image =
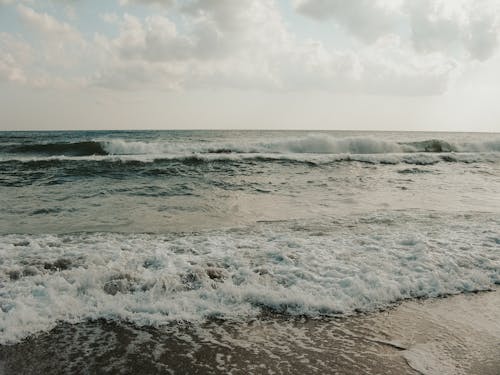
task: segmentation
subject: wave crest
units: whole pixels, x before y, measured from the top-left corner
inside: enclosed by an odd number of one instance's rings
[[[368,154],[391,153],[396,153],[405,152],[404,148],[396,143],[382,140],[371,137],[356,137],[336,138],[319,134],[313,134],[305,137],[272,143],[263,146],[268,150],[280,153],[287,152],[300,153],[335,154]]]
[[[20,154],[50,156],[90,156],[95,155],[102,156],[113,155],[117,156],[126,155],[147,155],[155,157],[206,154],[315,154],[346,155],[393,154],[434,153],[471,153],[500,152],[500,139],[483,142],[457,144],[437,139],[409,142],[396,142],[368,136],[344,137],[338,138],[323,134],[311,134],[301,137],[287,138],[275,140],[268,142],[257,142],[251,143],[243,141],[215,142],[205,142],[153,141],[149,142],[141,141],[130,141],[121,139],[81,141],[77,142],[56,143],[20,144],[7,146],[6,151],[11,154]]]
[[[416,142],[402,143],[404,146],[414,149],[413,152],[429,152],[434,153],[451,152],[455,152],[459,151],[459,147],[445,141],[436,139],[432,139],[430,140],[420,141]]]
[[[500,152],[500,140],[481,142],[456,144],[442,140],[434,139],[412,142],[400,142],[388,141],[373,137],[363,136],[337,138],[325,134],[311,134],[301,137],[289,138],[268,142],[248,143],[244,142],[222,143],[204,143],[141,142],[118,140],[103,142],[103,147],[110,155],[150,155],[173,154],[229,154],[233,153],[238,154],[348,154],[355,155],[378,154],[411,153],[441,153],[462,152],[467,153],[490,152]]]

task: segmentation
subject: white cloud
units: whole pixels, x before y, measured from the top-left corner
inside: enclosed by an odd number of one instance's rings
[[[48,37],[61,40],[67,40],[79,43],[83,43],[83,39],[78,31],[67,23],[58,20],[52,16],[46,13],[39,13],[25,5],[19,4],[17,10],[23,22],[29,27],[38,32],[42,33]]]
[[[23,36],[6,33],[0,33],[0,79],[35,87],[72,87],[85,85],[85,64],[93,65],[89,58],[88,44],[78,30],[67,23],[59,20],[45,12],[38,12],[24,4],[19,4],[14,8],[25,26],[31,31],[30,35]]]
[[[124,6],[131,4],[154,5],[166,7],[169,7],[175,4],[175,0],[119,0],[119,5]]]
[[[139,18],[126,14],[121,23],[121,29],[119,37],[113,41],[113,45],[121,56],[126,59],[143,59],[149,61],[168,61],[184,59],[193,53],[194,45],[188,37],[178,35],[176,25],[166,17],[154,15],[146,18],[143,23]]]
[[[0,33],[0,80],[20,83],[24,84],[27,80],[23,67],[27,65],[32,60],[32,49],[27,43],[7,33]]]
[[[458,64],[437,51],[423,56],[415,53],[410,42],[391,34],[380,36],[377,42],[357,51],[327,49],[320,41],[301,40],[288,29],[274,1],[268,0],[246,0],[237,2],[226,0],[195,0],[183,5],[179,10],[187,17],[182,33],[173,21],[165,16],[154,15],[142,19],[125,14],[120,21],[120,34],[115,39],[105,41],[112,63],[98,75],[97,84],[117,88],[152,86],[166,88],[198,88],[225,87],[270,90],[326,90],[336,92],[349,92],[403,95],[420,95],[437,94],[445,89],[451,74]]]
[[[184,31],[180,33],[175,23],[165,16],[155,15],[141,19],[127,14],[121,19],[120,35],[107,43],[115,65],[120,67],[117,71],[128,71],[134,67],[143,72],[137,77],[149,78],[166,71],[170,81],[183,82],[190,86],[205,85],[209,82],[215,83],[220,78],[220,85],[236,86],[241,85],[246,87],[250,81],[254,80],[256,86],[258,82],[268,81],[270,76],[268,71],[273,63],[273,57],[281,56],[283,52],[291,48],[289,32],[285,28],[280,15],[272,1],[249,0],[237,2],[229,1],[217,1],[192,2],[184,6],[181,11],[187,17]],[[173,79],[172,72],[178,74],[177,78]],[[116,82],[117,76],[115,70],[113,82]],[[155,73],[145,74],[148,69]],[[114,69],[107,69],[108,74]],[[128,62],[130,67],[124,69]]]
[[[353,0],[349,2],[314,0],[297,0],[296,10],[318,20],[331,18],[366,43],[356,44],[356,49],[327,47],[321,40],[306,39],[295,34],[274,0],[191,0],[187,2],[134,0],[136,4],[155,4],[169,7],[168,12],[150,12],[145,16],[111,13],[101,14],[102,20],[117,28],[116,34],[97,34],[91,39],[72,26],[43,11],[37,11],[25,5],[17,5],[16,10],[26,26],[37,32],[32,35],[36,41],[29,46],[34,50],[31,62],[21,61],[12,51],[14,47],[5,45],[0,67],[2,78],[41,85],[83,85],[88,84],[115,89],[155,89],[232,88],[280,91],[323,90],[337,92],[402,95],[433,95],[445,92],[451,79],[459,73],[469,58],[484,60],[493,55],[497,44],[498,28],[497,13],[479,5],[471,6],[469,1],[461,0],[453,6],[443,0],[430,0],[404,3],[400,0]],[[481,4],[492,4],[491,0],[482,0]],[[131,0],[120,2],[127,5]]]

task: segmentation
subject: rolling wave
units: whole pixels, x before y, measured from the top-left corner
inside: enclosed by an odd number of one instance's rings
[[[34,178],[39,179],[39,172],[56,168],[62,168],[65,174],[76,176],[94,176],[102,173],[111,176],[147,175],[148,173],[160,170],[162,174],[181,175],[188,173],[194,173],[226,170],[230,169],[253,168],[257,165],[318,167],[322,168],[349,163],[358,163],[372,165],[408,165],[419,166],[434,165],[440,163],[449,163],[472,164],[481,163],[494,164],[500,162],[500,155],[496,154],[438,153],[376,154],[357,155],[353,154],[322,155],[300,154],[241,154],[229,153],[221,154],[213,153],[211,154],[196,154],[172,155],[161,157],[149,157],[140,155],[132,156],[110,156],[58,157],[54,156],[48,157],[24,158],[15,160],[9,159],[0,159],[0,169],[15,179],[21,185],[27,182],[27,172],[34,172]],[[0,180],[0,186],[12,183],[9,179]]]
[[[348,154],[356,155],[375,154],[414,153],[439,153],[462,152],[466,153],[489,152],[500,152],[500,139],[486,142],[455,144],[443,140],[435,139],[413,142],[392,142],[373,137],[351,137],[337,138],[322,134],[312,134],[302,137],[284,139],[266,143],[243,143],[215,144],[197,143],[183,144],[167,142],[131,142],[120,140],[107,141],[102,144],[102,148],[110,155],[135,155],[189,153],[216,154],[228,154],[232,153],[241,154],[251,153],[258,154]]]
[[[3,148],[10,154],[32,156],[67,156],[71,157],[86,156],[116,156],[139,155],[158,157],[179,157],[179,155],[230,154],[277,154],[281,155],[298,154],[345,155],[398,154],[429,153],[469,153],[500,152],[500,139],[484,142],[454,144],[443,140],[435,139],[413,142],[393,142],[371,137],[354,137],[336,138],[322,134],[312,134],[304,137],[290,138],[265,143],[261,142],[252,143],[238,142],[229,143],[207,142],[192,142],[188,143],[169,141],[158,142],[128,141],[119,139],[102,141],[96,140],[60,143],[13,144]]]
[[[351,137],[337,138],[321,134],[312,134],[304,137],[290,138],[270,142],[246,143],[213,144],[199,143],[184,144],[165,142],[132,142],[120,140],[107,141],[102,144],[102,148],[110,155],[151,155],[185,153],[202,154],[334,154],[348,154],[355,155],[378,154],[413,153],[440,153],[463,152],[471,153],[484,152],[500,152],[500,140],[474,143],[454,144],[443,140],[435,139],[413,142],[392,142],[373,137]]]
[[[103,155],[108,155],[108,152],[103,147],[102,142],[90,141],[83,141],[81,142],[74,142],[68,143],[64,142],[56,143],[48,143],[28,144],[14,145],[7,147],[7,152],[14,154],[42,155],[47,156],[60,156],[64,155],[69,156],[80,156]]]

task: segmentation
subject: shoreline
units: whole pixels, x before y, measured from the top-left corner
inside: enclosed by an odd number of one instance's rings
[[[463,374],[494,375],[500,373],[500,295],[498,288],[490,292],[472,293],[421,300],[407,300],[388,310],[336,319],[318,319],[294,318],[271,314],[245,322],[211,321],[198,326],[184,325],[165,327],[137,327],[124,322],[90,321],[75,324],[60,323],[49,332],[30,337],[16,344],[0,346],[0,374],[35,373],[229,373],[233,374],[254,373],[283,374],[287,373],[392,374]]]

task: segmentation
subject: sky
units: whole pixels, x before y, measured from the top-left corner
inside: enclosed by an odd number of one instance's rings
[[[500,0],[39,0],[0,0],[0,130],[149,129],[251,129],[479,131],[500,132]]]

